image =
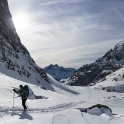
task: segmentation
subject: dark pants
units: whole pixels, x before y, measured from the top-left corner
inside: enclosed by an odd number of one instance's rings
[[[27,99],[22,99],[22,105],[24,108],[25,110],[27,108],[25,104]]]

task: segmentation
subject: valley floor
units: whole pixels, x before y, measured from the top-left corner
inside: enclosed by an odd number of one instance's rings
[[[39,86],[28,84],[35,94],[40,96],[40,95],[44,96],[44,99],[28,99],[27,102],[28,107],[29,107],[27,112],[23,112],[23,110],[21,104],[21,98],[16,95],[15,94],[14,103],[14,109],[13,106],[13,93],[12,89],[17,87],[21,84],[23,85],[27,83],[23,82],[11,78],[4,75],[0,75],[0,106],[0,124],[27,124],[25,123],[32,124],[109,124],[107,123],[114,124],[123,124],[124,122],[124,108],[123,110],[124,102],[124,93],[107,92],[102,90],[98,88],[86,87],[68,87],[71,89],[79,93],[80,94],[75,94],[67,92],[60,87],[56,89],[58,92],[62,92],[60,93],[53,92],[49,90],[44,90],[39,87],[41,86]],[[80,111],[81,109],[85,109],[86,108],[96,104],[101,104],[109,106],[112,109],[113,115],[109,115],[104,113],[101,114],[97,111],[90,113],[85,113]]]

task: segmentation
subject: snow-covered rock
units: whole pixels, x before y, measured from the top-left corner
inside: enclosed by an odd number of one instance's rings
[[[71,68],[67,68],[60,66],[59,67],[56,63],[55,65],[51,64],[49,66],[45,67],[44,68],[45,72],[49,74],[53,77],[55,78],[53,79],[57,79],[55,80],[60,81],[62,79],[66,79],[70,77],[76,70],[77,69]]]
[[[103,114],[103,113],[109,116],[112,116],[112,111],[109,107],[105,105],[104,105],[99,104],[95,105],[86,109],[86,112],[92,115],[96,115],[99,116]]]
[[[112,116],[112,114],[110,110],[110,109],[102,107],[100,108],[96,107],[92,109],[88,109],[87,112],[88,113],[92,115],[96,115],[99,116],[103,114],[104,113],[109,116]]]

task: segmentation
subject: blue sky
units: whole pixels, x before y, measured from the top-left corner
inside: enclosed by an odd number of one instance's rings
[[[62,66],[78,68],[85,64],[88,64],[93,62],[100,57],[102,57],[109,49],[113,48],[116,44],[124,39],[123,33],[124,31],[124,0],[8,0],[10,9],[17,32],[21,39],[21,41],[29,51],[31,55],[39,66],[44,67],[50,64],[58,64]]]

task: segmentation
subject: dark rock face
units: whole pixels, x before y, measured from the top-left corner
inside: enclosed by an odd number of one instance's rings
[[[122,67],[123,67],[124,61],[124,41],[123,41],[119,43],[114,47],[114,49],[109,50],[105,55],[97,60],[93,63],[89,64],[87,64],[81,67],[71,76],[67,82],[67,84],[72,85],[81,86],[90,85],[88,84],[93,84],[98,81],[100,80],[104,80],[107,75],[112,73],[116,71]]]
[[[112,112],[111,108],[107,107],[109,106],[98,104],[95,105],[90,107],[85,110],[86,113],[88,109],[92,109],[96,107],[98,108],[105,107],[103,108],[108,108],[110,110],[111,114]]]
[[[41,68],[36,65],[34,60],[31,57],[27,49],[22,45],[19,37],[17,33],[13,23],[11,14],[9,10],[7,0],[0,0],[0,68],[5,67],[8,71],[10,70],[16,73],[20,76],[27,78],[29,78],[34,75],[37,75],[37,77],[34,76],[33,78],[37,78],[34,80],[39,84],[42,79],[43,78],[48,81],[46,73]],[[2,71],[1,68],[0,71]]]

